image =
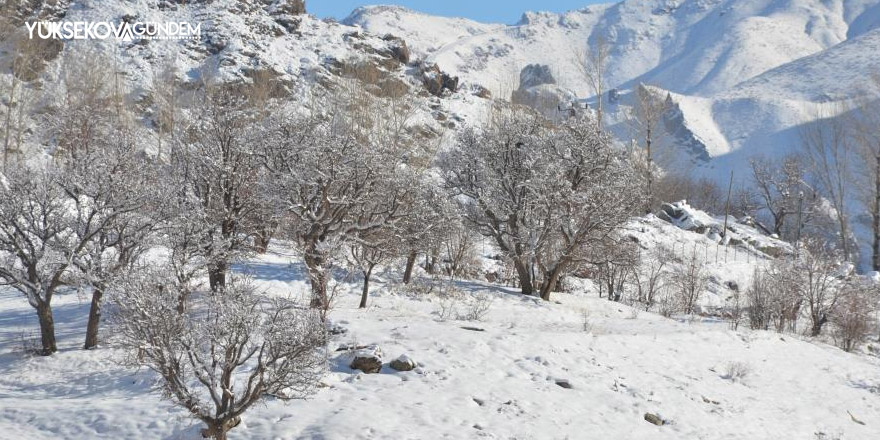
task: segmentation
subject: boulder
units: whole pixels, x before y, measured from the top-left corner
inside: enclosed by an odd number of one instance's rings
[[[416,362],[405,354],[392,361],[389,365],[394,370],[403,372],[410,371],[416,368]]]
[[[644,418],[644,420],[648,422],[658,426],[662,426],[666,424],[666,421],[664,420],[659,416],[655,414],[649,413],[645,413]]]
[[[520,79],[519,90],[526,90],[536,86],[548,84],[555,85],[556,81],[548,65],[536,64],[529,64],[523,68],[520,74]]]
[[[350,365],[350,368],[361,371],[367,374],[374,374],[380,372],[383,364],[381,350],[376,346],[373,346],[361,349],[356,352]]]

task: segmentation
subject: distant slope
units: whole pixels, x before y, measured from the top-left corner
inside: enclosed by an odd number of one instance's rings
[[[444,68],[496,91],[508,90],[524,65],[534,63],[547,64],[553,69],[558,83],[586,97],[589,93],[574,65],[575,52],[583,49],[585,42],[605,38],[612,47],[608,70],[608,84],[612,87],[626,86],[636,81],[651,82],[674,92],[707,96],[724,91],[743,81],[786,63],[824,50],[872,28],[880,18],[879,0],[831,0],[819,2],[814,0],[626,0],[618,4],[593,6],[561,14],[528,12],[517,25],[504,27],[475,24],[471,21],[430,16],[384,7],[361,8],[345,21],[376,33],[396,33],[409,38],[414,47],[438,47],[430,57]]]

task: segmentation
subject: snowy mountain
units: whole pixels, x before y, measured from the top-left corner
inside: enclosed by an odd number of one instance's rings
[[[782,155],[796,147],[796,127],[826,112],[823,103],[845,100],[864,93],[863,79],[871,72],[880,71],[876,57],[880,35],[874,29],[880,22],[880,2],[873,0],[836,0],[832,1],[788,0],[628,0],[615,4],[592,6],[562,14],[526,12],[519,23],[509,26],[481,26],[469,21],[425,16],[398,8],[376,7],[359,9],[345,21],[376,33],[395,32],[408,35],[411,46],[432,49],[423,51],[425,57],[469,82],[479,84],[503,96],[519,88],[520,73],[527,65],[540,64],[552,71],[556,86],[583,97],[592,95],[576,65],[577,52],[604,39],[610,50],[607,74],[607,89],[631,89],[640,82],[654,85],[671,92],[677,110],[670,130],[676,135],[669,141],[691,158],[682,168],[697,167],[698,172],[709,177],[728,176],[729,170],[743,167],[752,154]],[[622,112],[612,108],[609,116],[613,124],[622,120]]]
[[[206,77],[240,81],[264,72],[274,77],[297,99],[305,99],[313,84],[333,84],[348,67],[366,62],[379,72],[378,82],[405,84],[409,90],[427,90],[435,95],[420,101],[419,120],[434,133],[463,124],[480,124],[488,101],[472,95],[506,97],[528,85],[531,101],[568,100],[593,94],[576,65],[579,51],[604,39],[610,49],[605,90],[621,89],[622,103],[608,108],[609,127],[625,142],[630,134],[623,122],[630,91],[640,82],[658,86],[657,94],[670,92],[676,110],[666,125],[673,134],[666,146],[677,150],[678,162],[669,166],[722,179],[756,153],[779,156],[796,147],[796,128],[832,107],[831,103],[863,94],[862,78],[880,69],[875,54],[880,46],[880,0],[626,0],[616,4],[596,5],[560,14],[527,11],[516,25],[486,24],[465,19],[432,16],[393,6],[360,7],[341,23],[320,20],[302,13],[298,0],[219,0],[189,3],[163,0],[111,1],[84,0],[71,2],[30,2],[20,13],[23,18],[61,18],[71,21],[170,20],[202,23],[203,39],[196,41],[141,41],[136,43],[69,41],[53,54],[41,79],[43,84],[61,95],[63,60],[74,54],[115,59],[132,103],[150,102],[151,82],[171,65],[182,83],[194,84]],[[457,93],[444,94],[435,77],[443,72],[459,79]],[[522,80],[537,71],[542,73],[540,83],[521,84]],[[11,49],[0,43],[0,53],[9,54]]]

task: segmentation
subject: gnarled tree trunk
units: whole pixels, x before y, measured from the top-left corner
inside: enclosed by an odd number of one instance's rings
[[[54,328],[54,319],[50,304],[45,303],[41,303],[37,308],[38,317],[41,331],[41,339],[42,347],[41,354],[47,356],[57,352],[56,342]]]

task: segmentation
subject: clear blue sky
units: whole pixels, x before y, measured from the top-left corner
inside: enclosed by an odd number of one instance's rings
[[[307,11],[320,17],[334,17],[340,19],[345,18],[351,11],[360,6],[376,4],[395,4],[407,7],[411,9],[436,15],[465,17],[485,22],[494,22],[510,24],[515,23],[525,11],[545,11],[562,12],[580,8],[592,4],[613,2],[617,0],[437,0],[306,0]]]

